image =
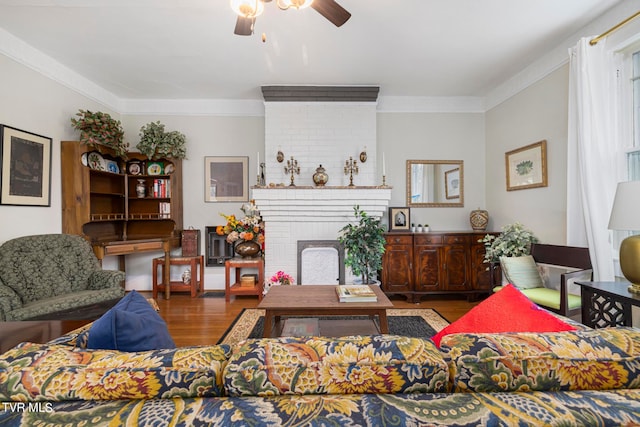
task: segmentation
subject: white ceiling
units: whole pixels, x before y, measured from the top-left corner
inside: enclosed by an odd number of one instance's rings
[[[260,86],[273,84],[354,85],[380,85],[380,96],[481,97],[622,0],[337,0],[341,5],[352,13],[352,18],[341,28],[336,27],[312,9],[281,11],[272,0],[256,22],[256,34],[248,37],[233,35],[236,17],[225,0],[0,0],[0,28],[122,99],[261,99]],[[268,40],[263,44],[260,35],[264,32]]]

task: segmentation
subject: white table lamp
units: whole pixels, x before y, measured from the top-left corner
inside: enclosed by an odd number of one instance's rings
[[[630,181],[618,183],[608,228],[614,230],[621,230],[640,231],[640,181]],[[631,284],[628,291],[640,294],[640,235],[634,235],[628,237],[622,241],[620,248],[620,264],[623,275]]]

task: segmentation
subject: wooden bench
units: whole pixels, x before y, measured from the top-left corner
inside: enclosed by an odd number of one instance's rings
[[[543,264],[554,268],[575,270],[560,274],[559,290],[547,287],[520,290],[536,304],[558,314],[569,317],[579,314],[581,310],[580,295],[570,294],[568,289],[571,279],[578,279],[592,280],[593,275],[591,262],[588,248],[542,244],[532,244],[531,249],[531,254],[537,264]]]

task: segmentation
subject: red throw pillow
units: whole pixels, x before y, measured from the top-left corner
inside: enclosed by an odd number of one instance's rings
[[[495,293],[473,308],[459,319],[443,329],[431,338],[438,347],[443,336],[456,333],[490,333],[513,332],[556,332],[576,330],[574,326],[568,324],[535,304],[512,284],[508,284],[499,291]]]

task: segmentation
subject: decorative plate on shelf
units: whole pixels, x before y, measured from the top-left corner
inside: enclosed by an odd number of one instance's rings
[[[120,172],[119,167],[116,161],[112,160],[106,160],[106,170],[110,172],[118,174]]]
[[[88,166],[88,154],[90,154],[86,152],[81,155],[81,161],[83,166]]]
[[[175,171],[175,167],[172,163],[168,163],[170,164],[167,164],[164,170],[164,173],[168,175],[173,173]]]
[[[97,170],[105,171],[107,168],[105,159],[102,156],[99,152],[95,151],[90,153],[89,153],[87,157],[89,167],[92,169]]]
[[[140,175],[142,172],[142,163],[138,160],[133,160],[127,163],[128,173],[131,175]]]
[[[163,172],[163,164],[158,162],[152,162],[148,164],[147,169],[147,174],[150,175],[161,175]]]

